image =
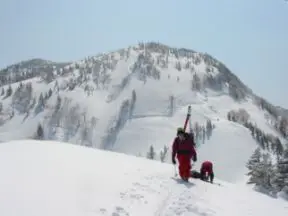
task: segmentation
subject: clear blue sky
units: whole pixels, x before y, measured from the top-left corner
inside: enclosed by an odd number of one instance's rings
[[[172,46],[189,48],[208,53],[225,63],[234,73],[256,93],[266,98],[273,103],[288,107],[288,3],[283,0],[150,0],[143,1],[135,0],[16,0],[0,0],[0,68],[19,61],[37,57],[58,61],[75,60],[104,51],[109,51],[135,44],[139,41],[157,41]]]

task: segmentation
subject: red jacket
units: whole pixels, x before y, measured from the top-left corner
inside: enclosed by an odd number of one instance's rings
[[[197,158],[197,154],[194,147],[194,143],[193,139],[192,139],[188,136],[186,136],[186,139],[182,141],[177,137],[174,140],[172,147],[172,158],[175,158],[175,155],[178,154],[183,154],[187,155],[191,158],[194,157],[194,159]]]
[[[204,175],[207,171],[208,175],[209,175],[213,173],[213,166],[212,162],[208,161],[204,161],[202,164],[201,169],[201,173],[204,173]]]

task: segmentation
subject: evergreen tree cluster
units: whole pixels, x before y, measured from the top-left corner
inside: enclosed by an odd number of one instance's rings
[[[239,84],[237,80],[227,80],[227,78],[224,74],[220,73],[214,74],[213,72],[216,70],[214,66],[207,66],[206,69],[206,73],[201,79],[200,77],[197,73],[197,72],[191,69],[191,72],[193,72],[193,75],[191,81],[191,90],[194,91],[205,91],[206,88],[208,88],[215,91],[222,91],[224,87],[227,82],[229,83],[228,92],[231,97],[236,101],[243,100],[246,96],[245,90],[241,88],[241,84]]]
[[[264,99],[260,97],[256,97],[256,104],[263,110],[267,111],[274,119],[274,128],[280,133],[283,138],[288,139],[288,118],[280,113],[279,109]]]
[[[204,144],[205,142],[205,140],[209,140],[210,139],[212,135],[212,131],[214,127],[213,126],[211,120],[208,119],[206,122],[206,124],[200,125],[199,122],[196,121],[193,126],[194,127],[190,128],[190,133],[192,133],[193,131],[194,136],[194,140],[196,144],[200,145],[200,143]]]
[[[170,95],[169,98],[168,112],[168,116],[172,117],[175,111],[175,99],[174,95]]]
[[[21,81],[18,87],[14,93],[12,99],[12,103],[13,107],[21,113],[26,113],[29,111],[30,107],[30,101],[32,100],[33,94],[32,84],[33,83],[29,82],[24,85],[23,84]]]
[[[33,138],[35,139],[42,140],[44,139],[44,131],[42,125],[39,123],[37,127],[37,130]]]
[[[131,72],[137,75],[137,78],[145,84],[148,78],[151,78],[156,80],[160,80],[161,76],[161,72],[156,66],[155,61],[151,53],[149,52],[145,52],[139,54],[136,61],[135,62],[131,67]]]
[[[45,121],[45,126],[47,137],[50,141],[55,139],[61,141],[65,141],[65,142],[69,141],[73,138],[78,144],[87,146],[92,147],[93,145],[93,138],[96,125],[98,120],[96,117],[88,115],[85,109],[84,109],[77,103],[73,103],[72,99],[58,95],[55,99],[55,104],[52,106],[50,108]]]
[[[46,104],[48,99],[52,96],[53,93],[51,89],[49,89],[48,92],[47,92],[44,94],[41,92],[38,98],[38,103],[36,104],[36,100],[34,97],[33,102],[30,108],[34,107],[35,103],[36,105],[34,111],[34,112],[36,115],[41,112],[44,111],[45,107]]]
[[[278,159],[283,153],[284,149],[283,145],[278,137],[276,137],[270,134],[265,133],[264,131],[257,127],[257,125],[250,122],[249,120],[250,116],[248,112],[244,109],[240,108],[237,112],[233,110],[228,112],[227,116],[228,120],[240,123],[250,130],[251,132],[252,137],[256,140],[259,145],[260,149],[266,150],[275,155],[276,155]]]
[[[263,110],[266,110],[268,113],[276,119],[277,118],[279,114],[278,111],[275,106],[274,106],[263,98],[260,97],[256,97],[255,102],[256,100],[256,104]]]
[[[147,153],[147,158],[153,160],[154,160],[156,155],[153,145],[152,144],[149,148],[149,151]]]
[[[249,121],[250,116],[247,111],[243,109],[229,111],[227,115],[228,120],[233,121],[239,123],[243,125],[251,131],[252,137],[256,140],[259,145],[252,155],[250,159],[247,164],[247,167],[249,171],[247,174],[249,177],[248,184],[254,184],[257,190],[263,192],[272,196],[275,196],[278,192],[282,192],[288,196],[288,151],[287,147],[285,149],[279,138],[272,135],[266,133],[254,124]],[[276,156],[275,160],[272,159]]]
[[[208,119],[205,124],[201,125],[196,121],[193,126],[193,127],[190,128],[190,133],[193,133],[194,135],[194,140],[196,144],[200,145],[201,143],[204,144],[205,142],[205,140],[209,140],[211,138],[213,129],[214,129],[215,125],[212,125],[212,123],[210,119]]]
[[[132,119],[134,110],[135,109],[136,99],[137,99],[136,94],[136,92],[133,88],[131,99],[129,111],[129,119]]]
[[[282,116],[280,117],[279,117],[274,126],[277,131],[285,138],[288,139],[288,119]]]
[[[25,118],[24,116],[24,120],[26,119],[33,108],[35,107],[34,111],[36,115],[37,114],[42,111],[44,110],[45,106],[47,100],[52,96],[53,92],[51,89],[44,93],[41,92],[38,98],[38,103],[36,103],[36,98],[33,91],[33,87],[31,82],[28,82],[24,84],[21,81],[18,86],[14,91],[10,84],[5,93],[5,89],[3,87],[0,95],[5,97],[2,99],[12,96],[11,103],[12,110],[11,119],[14,115],[14,112],[17,111],[21,114],[26,114]],[[3,111],[3,105],[0,110]]]
[[[245,109],[241,108],[238,110],[232,110],[228,112],[227,117],[229,121],[237,122],[241,124],[246,124],[249,120],[250,116],[248,112]]]
[[[136,101],[136,93],[133,93],[132,91],[132,100],[127,99],[123,101],[119,110],[118,116],[115,116],[115,118],[111,120],[110,125],[107,130],[107,134],[102,140],[102,145],[104,149],[110,149],[111,146],[115,143],[117,136],[120,131],[125,125],[128,120],[129,120],[131,113],[132,113],[131,108],[133,108],[131,105],[131,101],[134,102]]]
[[[162,150],[161,149],[159,154],[156,153],[153,145],[150,145],[149,149],[146,155],[147,158],[153,160],[154,160],[158,159],[159,156],[159,159],[161,162],[165,162],[166,158],[167,160],[168,147],[165,145]]]
[[[268,194],[272,196],[276,196],[278,192],[282,192],[288,199],[288,150],[287,148],[275,163],[272,159],[273,154],[263,151],[259,146],[254,152],[247,164],[247,167],[249,171],[247,174],[249,177],[247,184],[254,184],[256,189],[261,192]]]
[[[172,48],[162,44],[153,42],[147,43],[143,43],[139,43],[139,48],[134,48],[144,52],[138,56],[138,59],[132,67],[131,71],[135,72],[137,71],[140,80],[145,80],[145,78],[154,74],[153,78],[156,79],[157,77],[153,70],[153,66],[158,66],[161,68],[168,68],[169,62],[170,57],[178,59],[173,63],[174,68],[180,72],[185,69],[190,71],[193,75],[191,82],[191,90],[196,91],[204,91],[206,87],[216,91],[221,91],[227,82],[229,85],[229,94],[237,100],[243,99],[245,96],[246,88],[237,77],[232,74],[225,66],[215,59],[209,55],[205,53],[198,53],[192,50]],[[202,79],[196,72],[195,65],[200,65],[203,61],[206,65],[205,70],[206,72]],[[151,56],[151,52],[157,53],[156,58],[156,63]],[[179,77],[177,77],[177,82],[179,82]],[[140,65],[142,65],[142,69],[140,69]],[[220,73],[216,73],[218,69]],[[168,75],[168,79],[170,79],[170,75]],[[145,66],[149,65],[149,67]]]
[[[40,59],[33,59],[31,60],[25,61],[9,66],[2,70],[0,70],[0,86],[22,81],[33,78],[38,76],[48,83],[52,81],[51,78],[53,79],[54,77],[54,73],[59,73],[63,67],[69,64],[70,63],[58,63],[48,62],[44,60]]]
[[[283,145],[278,137],[276,137],[270,134],[265,133],[255,125],[249,122],[244,125],[251,131],[251,134],[255,140],[256,140],[259,145],[261,149],[266,150],[271,153],[277,156],[277,158],[280,158],[282,156],[284,149]]]

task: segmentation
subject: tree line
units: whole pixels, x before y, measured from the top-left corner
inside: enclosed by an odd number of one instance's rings
[[[250,130],[252,137],[258,142],[258,146],[250,158],[246,165],[249,171],[247,174],[249,177],[247,184],[254,184],[256,189],[261,192],[274,196],[279,192],[288,198],[288,146],[283,145],[278,137],[266,133],[254,124],[249,121],[250,116],[245,109],[240,109],[236,111],[234,110],[228,112],[227,116],[228,120],[239,123],[243,125]]]

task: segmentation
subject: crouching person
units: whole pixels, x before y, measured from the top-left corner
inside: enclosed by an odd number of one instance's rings
[[[214,178],[213,163],[210,161],[204,161],[201,166],[200,172],[200,176],[201,180],[207,181],[211,181],[209,182],[213,183]]]

